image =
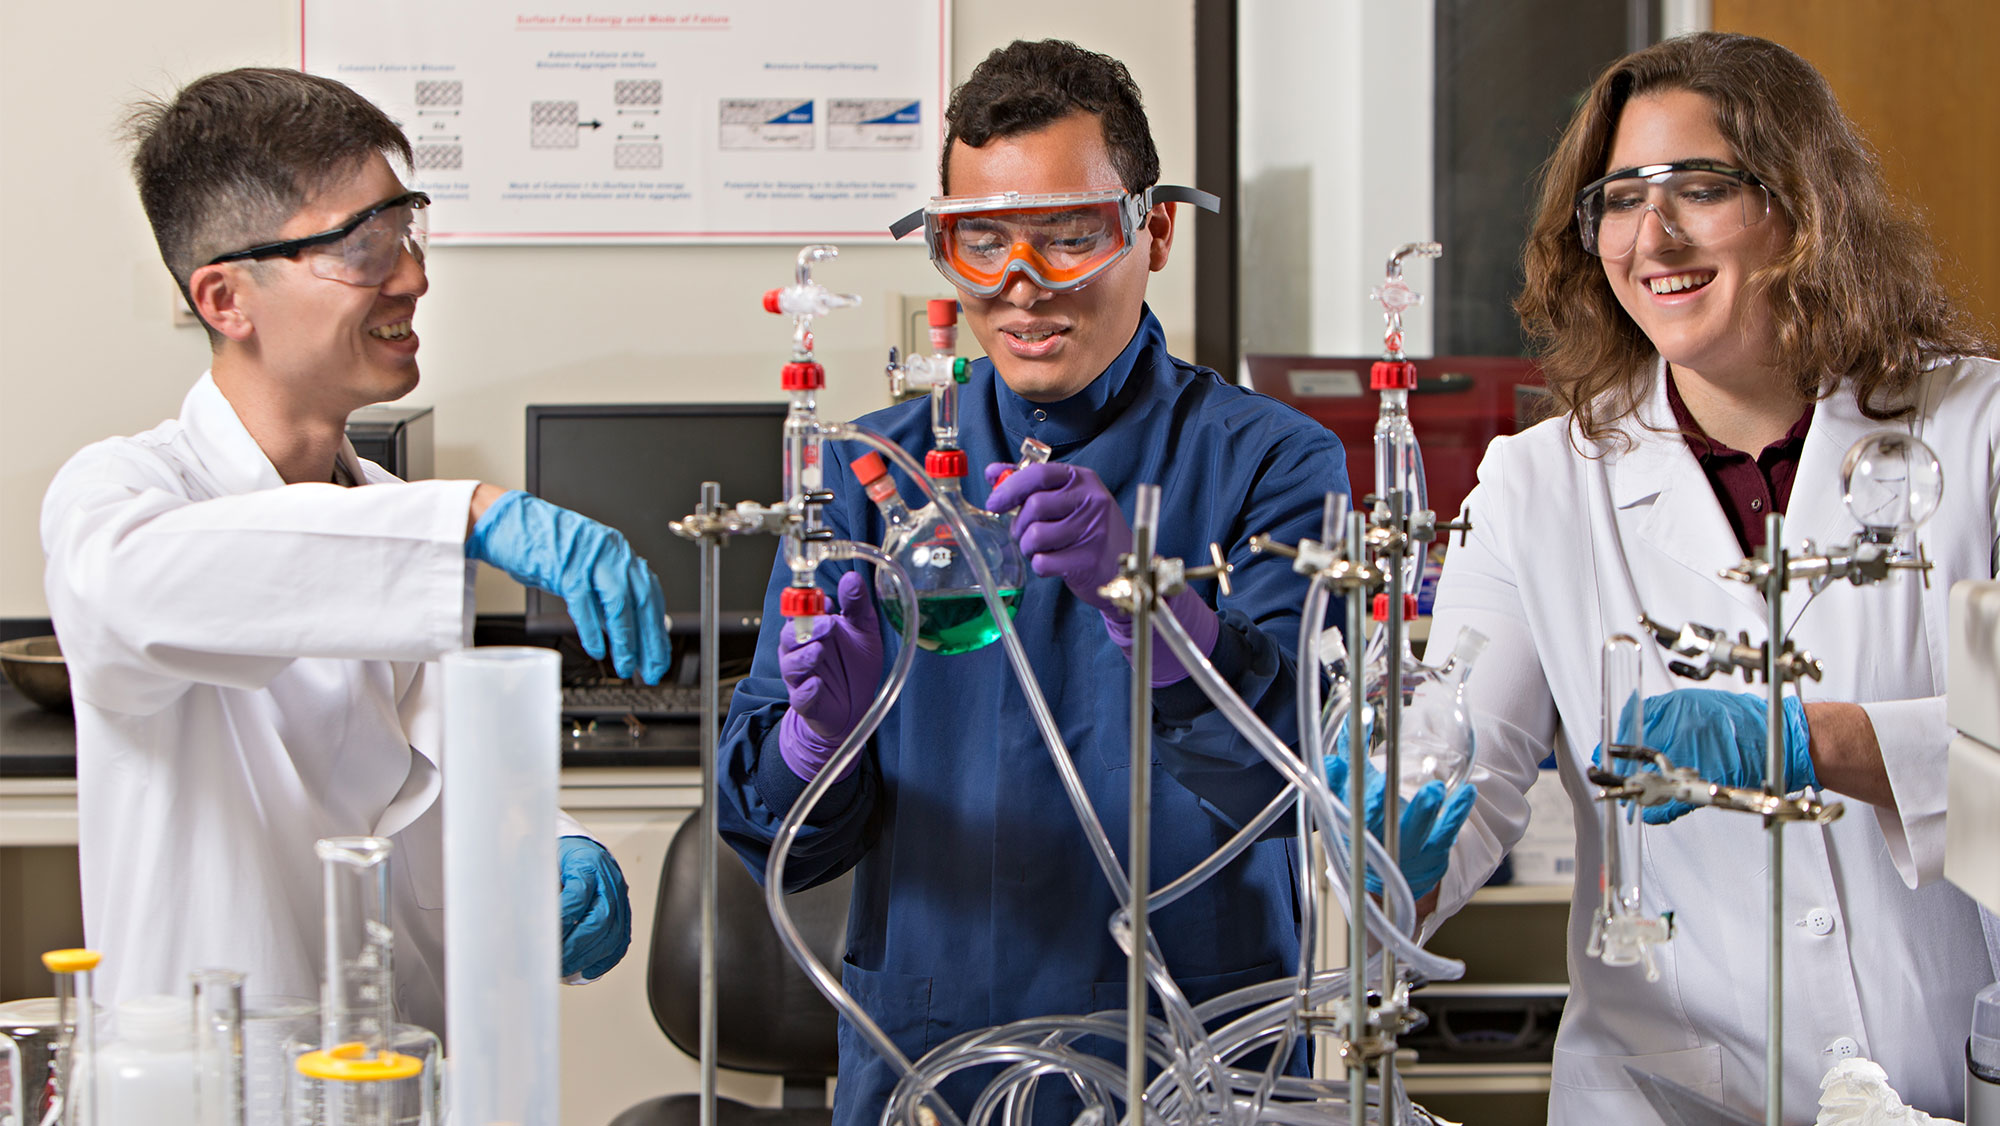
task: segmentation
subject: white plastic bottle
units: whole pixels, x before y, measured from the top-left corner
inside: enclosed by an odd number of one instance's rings
[[[187,997],[149,996],[123,1001],[116,1009],[116,1039],[99,1048],[99,1126],[196,1126],[195,1068],[191,1005]]]

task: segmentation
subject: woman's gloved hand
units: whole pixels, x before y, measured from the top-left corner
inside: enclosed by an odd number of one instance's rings
[[[1757,788],[1763,785],[1766,762],[1766,699],[1762,695],[1685,687],[1644,700],[1643,742],[1647,747],[1665,754],[1675,765],[1695,768],[1705,780],[1727,786]],[[1785,697],[1782,718],[1787,765],[1784,787],[1788,793],[1818,784],[1810,753],[1810,736],[1802,702],[1794,696]],[[1696,807],[1680,802],[1670,802],[1643,810],[1648,824],[1664,824],[1693,811]]]
[[[489,563],[518,582],[562,596],[587,653],[602,660],[608,654],[618,675],[657,684],[668,672],[672,653],[666,631],[664,599],[658,582],[644,560],[633,553],[623,535],[610,527],[516,489],[495,500],[478,519],[465,543],[466,557]]]
[[[630,944],[631,916],[628,889],[621,870],[612,855],[600,843],[582,836],[563,836],[558,841],[561,886],[559,904],[561,923],[561,966],[564,977],[580,974],[586,981],[600,977],[621,961]]]
[[[1399,817],[1398,865],[1415,899],[1421,899],[1437,888],[1447,870],[1451,849],[1477,798],[1476,788],[1468,781],[1448,796],[1443,781],[1432,779],[1417,790],[1402,806]],[[1386,777],[1370,764],[1365,769],[1366,804],[1365,819],[1368,831],[1380,841],[1385,833]],[[1348,800],[1349,766],[1344,752],[1325,758],[1327,781],[1334,794],[1344,802]],[[1368,891],[1380,894],[1383,883],[1372,867],[1366,878]]]
[[[992,463],[984,471],[989,485],[995,483],[986,506],[995,513],[1019,509],[1012,526],[1012,534],[1037,576],[1058,577],[1080,599],[1101,612],[1109,634],[1130,660],[1134,644],[1129,616],[1103,598],[1098,590],[1118,576],[1120,557],[1132,551],[1132,532],[1114,497],[1092,469],[1059,463],[1042,463],[1020,468],[1008,463]],[[1204,655],[1212,651],[1221,626],[1214,610],[1190,589],[1168,598],[1167,605]],[[1165,687],[1189,675],[1164,642],[1154,638],[1152,686]]]
[[[791,706],[780,722],[779,750],[788,767],[801,779],[812,780],[860,721],[881,684],[883,645],[872,595],[859,571],[848,571],[837,583],[839,613],[819,616],[813,623],[809,639],[801,644],[790,627],[780,630],[779,665]]]

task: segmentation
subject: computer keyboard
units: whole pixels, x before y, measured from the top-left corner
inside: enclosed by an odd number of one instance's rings
[[[561,690],[562,715],[578,718],[622,717],[629,714],[643,720],[695,720],[701,715],[701,689],[699,685],[665,684],[654,686],[621,682],[563,686]],[[723,682],[719,692],[719,710],[726,714],[733,692],[734,682]]]

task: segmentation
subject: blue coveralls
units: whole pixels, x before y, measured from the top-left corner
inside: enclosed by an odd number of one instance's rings
[[[859,769],[828,792],[793,847],[786,876],[794,891],[857,869],[842,983],[912,1060],[956,1034],[1031,1016],[1087,1013],[1125,1006],[1125,960],[1106,930],[1115,906],[998,642],[956,657],[922,653]],[[1013,393],[982,358],[961,390],[961,442],[972,466],[969,499],[984,499],[983,465],[1013,460],[1024,436],[1051,444],[1054,460],[1094,468],[1130,518],[1139,483],[1162,484],[1159,554],[1204,562],[1212,540],[1238,568],[1211,660],[1282,738],[1295,743],[1295,648],[1306,581],[1281,557],[1251,554],[1247,540],[1259,532],[1289,543],[1318,533],[1324,493],[1349,489],[1339,440],[1297,411],[1168,355],[1160,326],[1148,309],[1129,345],[1095,382],[1061,403],[1033,403]],[[1056,579],[1029,577],[1014,623],[1100,818],[1123,859],[1128,825],[1129,667],[1097,613]],[[1276,795],[1280,778],[1187,680],[1155,692],[1153,886],[1162,886],[1212,852]],[[1295,972],[1299,941],[1292,841],[1265,840],[1204,886],[1151,916],[1167,964],[1192,1001]],[[777,732],[787,699],[777,665],[778,593],[791,577],[781,558],[771,579],[754,669],[737,687],[720,742],[718,828],[762,880],[770,839],[805,784],[781,761]],[[842,1021],[835,1126],[876,1122],[897,1075]],[[884,524],[845,463],[865,451],[856,444],[828,443],[826,521],[840,536],[880,543]],[[919,456],[932,445],[925,401],[902,403],[859,420]],[[975,1072],[942,1089],[962,1113],[987,1075]],[[1043,1083],[1038,1112],[1065,1102],[1063,1085]],[[919,490],[893,471],[912,506],[924,503]],[[822,566],[823,586],[836,580],[841,563]],[[888,661],[900,642],[884,623]],[[1214,583],[1196,587],[1215,606]]]

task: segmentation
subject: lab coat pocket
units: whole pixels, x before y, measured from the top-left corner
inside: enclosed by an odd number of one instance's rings
[[[1710,1045],[1677,1051],[1621,1056],[1585,1054],[1558,1047],[1553,1051],[1551,1081],[1551,1124],[1647,1120],[1649,1104],[1627,1069],[1651,1073],[1712,1099],[1720,1099],[1722,1084],[1722,1054],[1719,1046]]]
[[[915,1060],[932,1046],[929,1029],[932,998],[932,981],[931,977],[862,969],[844,958],[841,969],[841,984],[909,1059]],[[842,1060],[875,1059],[876,1052],[850,1023],[842,1019],[838,1030],[839,1050]]]

